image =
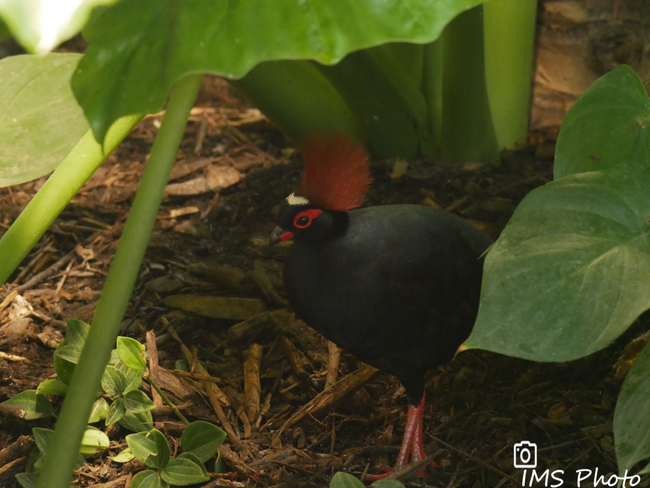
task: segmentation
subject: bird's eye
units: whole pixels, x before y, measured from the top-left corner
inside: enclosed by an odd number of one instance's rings
[[[296,215],[293,221],[294,227],[298,229],[304,229],[310,226],[315,218],[322,214],[322,210],[311,208],[313,209],[308,209],[301,212]]]
[[[302,229],[307,227],[311,224],[312,218],[307,215],[302,214],[304,215],[297,215],[295,219],[294,220],[294,226],[297,228]]]

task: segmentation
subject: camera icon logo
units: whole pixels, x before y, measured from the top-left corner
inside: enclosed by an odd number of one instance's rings
[[[528,441],[523,441],[514,444],[513,452],[514,464],[514,468],[525,469],[535,468],[537,465],[537,445]]]

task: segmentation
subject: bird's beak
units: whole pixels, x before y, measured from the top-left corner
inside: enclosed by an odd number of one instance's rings
[[[284,241],[292,238],[294,234],[290,232],[284,230],[279,226],[274,229],[269,238],[269,244],[274,245]]]

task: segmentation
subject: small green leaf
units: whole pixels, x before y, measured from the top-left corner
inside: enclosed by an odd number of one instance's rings
[[[399,481],[395,479],[389,479],[385,478],[387,479],[382,479],[372,483],[371,487],[374,488],[404,488],[404,485]]]
[[[50,380],[45,380],[39,384],[36,390],[37,394],[46,395],[61,396],[65,396],[67,389],[67,385],[58,379],[52,379]]]
[[[139,390],[135,390],[127,393],[124,397],[124,402],[127,413],[134,414],[149,411],[155,408],[156,406],[153,401],[148,398],[145,393]]]
[[[100,430],[92,427],[89,427],[84,433],[79,451],[82,456],[87,457],[91,457],[101,453],[108,449],[110,441],[107,435]]]
[[[625,379],[619,395],[614,415],[613,425],[614,429],[616,455],[620,474],[630,469],[639,462],[650,457],[650,417],[646,406],[650,403],[650,344],[646,344],[641,352],[634,362]]]
[[[101,386],[104,392],[105,392],[109,395],[114,396],[123,395],[128,383],[126,376],[114,366],[107,366],[101,381]]]
[[[135,476],[134,476],[131,482],[130,488],[167,488],[169,485],[161,479],[159,473],[149,470],[144,471],[140,472]]]
[[[94,423],[102,420],[106,418],[108,414],[109,410],[109,405],[107,401],[103,398],[98,398],[93,405],[89,419],[87,423]]]
[[[159,469],[163,468],[168,464],[170,456],[169,446],[163,434],[156,429],[153,429],[146,433],[141,433],[131,434],[126,437],[127,444],[135,456],[148,467],[154,469]]]
[[[42,454],[45,454],[51,440],[53,434],[53,430],[49,429],[35,427],[31,430],[37,447]]]
[[[55,357],[56,357],[74,364],[78,362],[81,352],[85,343],[86,338],[90,329],[89,325],[81,321],[73,319],[69,319],[67,322],[66,331],[66,339],[60,343],[55,352]],[[65,382],[65,378],[63,378],[59,375],[60,379]]]
[[[111,354],[108,365],[114,366],[120,362],[119,356],[117,350],[118,349],[112,349],[111,352]]]
[[[124,395],[130,391],[137,390],[141,386],[144,372],[144,369],[134,369],[127,366],[122,361],[118,361],[114,366],[118,371],[120,371],[125,375],[127,384],[123,392]]]
[[[182,359],[175,361],[175,369],[180,371],[189,372],[190,372],[190,368],[186,360]]]
[[[32,420],[47,417],[54,416],[53,408],[47,398],[39,394],[34,390],[26,390],[9,399],[1,404],[22,408],[25,413],[24,419],[28,420]]]
[[[107,413],[105,423],[106,427],[120,421],[124,417],[126,413],[126,409],[122,398],[116,398],[110,406]]]
[[[153,420],[150,410],[145,412],[135,414],[131,414],[127,413],[118,423],[125,428],[134,432],[146,432],[150,431],[153,427]]]
[[[330,483],[329,488],[365,488],[364,484],[360,480],[353,476],[347,473],[343,472],[337,472],[333,477]]]
[[[17,480],[21,487],[26,488],[36,488],[38,480],[38,473],[20,473],[15,475],[16,480]]]
[[[216,460],[214,466],[214,472],[218,474],[226,473],[230,471],[230,469],[221,455],[219,455]]]
[[[71,362],[65,359],[60,356],[60,351],[68,345],[68,341],[64,339],[57,347],[54,353],[53,360],[53,364],[54,370],[58,377],[64,384],[69,385],[75,368],[75,363]]]
[[[136,370],[140,370],[144,369],[146,365],[146,361],[143,355],[144,349],[145,349],[143,345],[134,339],[128,337],[120,336],[117,339],[117,348],[118,354],[122,362],[128,367]]]
[[[66,332],[66,340],[72,345],[84,347],[88,334],[90,330],[90,325],[82,321],[74,319],[70,319],[67,321]]]
[[[181,440],[183,452],[194,454],[201,462],[205,462],[214,456],[218,451],[219,446],[226,440],[226,434],[223,430],[208,422],[202,421],[195,421],[186,427],[182,434]]]
[[[55,351],[56,356],[63,360],[76,365],[79,359],[83,346],[81,345],[75,345],[71,344],[64,340],[59,345]]]
[[[117,463],[126,463],[130,461],[135,458],[135,456],[132,452],[130,448],[126,448],[119,453],[115,456],[111,457],[108,458]]]
[[[204,465],[196,456],[188,453],[184,453],[173,459],[171,459],[167,465],[160,473],[162,479],[172,485],[183,486],[208,481],[210,478]]]
[[[46,453],[51,441],[53,433],[53,430],[35,427],[31,430],[38,450],[41,454],[34,463],[34,467],[36,470],[40,469],[44,460],[44,454]],[[81,467],[85,464],[85,459],[78,453],[74,465],[74,469],[77,469]]]

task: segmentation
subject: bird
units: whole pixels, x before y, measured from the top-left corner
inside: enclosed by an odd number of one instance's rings
[[[282,271],[286,296],[297,317],[325,337],[363,362],[395,376],[404,387],[409,406],[405,431],[395,467],[396,471],[426,458],[423,447],[423,414],[425,402],[425,373],[452,360],[460,346],[470,334],[478,312],[484,254],[493,241],[489,236],[455,215],[423,205],[405,204],[382,205],[359,208],[372,181],[365,148],[345,134],[319,134],[308,139],[303,145],[304,167],[299,187],[281,203],[276,226],[269,238],[271,244],[292,240]],[[372,479],[389,475],[392,470],[385,469],[386,473]]]

